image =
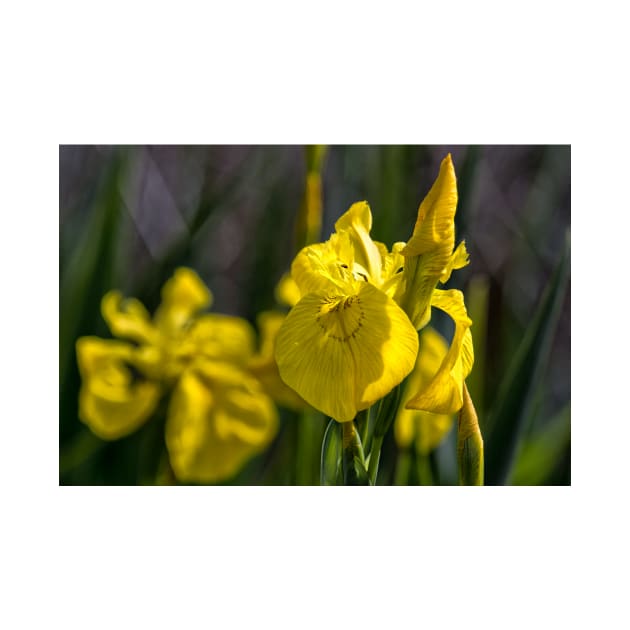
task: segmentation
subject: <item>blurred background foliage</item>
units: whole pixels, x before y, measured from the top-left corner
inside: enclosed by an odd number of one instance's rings
[[[76,339],[85,334],[111,338],[100,313],[100,299],[111,288],[140,299],[152,313],[159,302],[161,287],[179,265],[195,269],[214,294],[213,312],[239,315],[255,325],[259,312],[276,307],[274,289],[297,251],[300,230],[298,215],[304,196],[309,151],[301,146],[60,146],[60,416],[60,484],[139,484],[174,481],[165,476],[164,413],[159,414],[132,435],[114,442],[99,441],[78,418],[79,376],[75,352]],[[570,484],[570,146],[330,146],[324,157],[322,237],[327,239],[337,218],[355,201],[367,199],[374,215],[373,237],[389,245],[407,239],[413,230],[417,209],[437,175],[441,158],[451,152],[458,178],[457,241],[465,239],[472,263],[454,275],[448,286],[463,289],[474,326],[476,363],[467,384],[477,407],[486,449],[486,484]],[[317,412],[302,416],[282,408],[280,432],[266,452],[251,460],[228,484],[319,484],[319,453],[326,422]],[[414,456],[401,482],[457,484],[456,426],[429,456]],[[383,446],[378,484],[399,483],[399,453],[391,430]],[[452,324],[436,314],[431,324],[449,340]]]

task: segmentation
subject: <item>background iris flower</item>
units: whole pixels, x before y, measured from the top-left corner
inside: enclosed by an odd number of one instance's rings
[[[265,449],[276,434],[278,423],[276,408],[248,367],[255,356],[255,335],[248,322],[236,317],[200,312],[211,305],[212,295],[194,271],[180,267],[162,289],[162,301],[152,320],[142,304],[137,299],[124,299],[118,291],[111,291],[102,299],[102,313],[112,333],[129,341],[107,340],[86,336],[77,341],[77,356],[83,383],[80,395],[79,412],[81,420],[102,439],[118,439],[134,431],[153,414],[163,393],[173,392],[167,411],[166,442],[174,475],[182,481],[214,482],[233,476],[248,459]]]

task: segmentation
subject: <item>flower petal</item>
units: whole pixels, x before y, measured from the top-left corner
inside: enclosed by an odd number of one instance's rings
[[[444,311],[452,317],[455,323],[455,330],[448,353],[444,358],[437,373],[431,382],[408,401],[406,407],[412,409],[418,409],[438,413],[448,414],[457,412],[463,405],[463,385],[465,379],[471,371],[474,360],[472,340],[470,329],[472,322],[469,318],[466,311],[463,294],[457,290],[450,290],[446,291],[435,289],[431,305]]]
[[[430,318],[430,306],[432,293],[440,279],[445,276],[454,246],[454,219],[457,202],[457,192],[455,171],[449,154],[442,162],[437,180],[419,207],[418,215],[413,234],[402,251],[406,259],[402,280],[396,298],[418,330],[426,325]]]
[[[381,254],[377,245],[371,238],[369,234],[372,226],[372,216],[370,208],[366,201],[362,201],[353,204],[335,223],[336,233],[345,232],[349,234],[354,253],[355,262],[362,266],[367,272],[371,281],[378,286],[381,282],[381,271],[382,265]]]
[[[195,320],[185,340],[192,345],[196,354],[200,353],[207,358],[230,361],[243,365],[253,356],[255,347],[255,332],[247,320],[238,317],[213,313],[200,316]]]
[[[422,330],[417,360],[414,369],[407,380],[403,394],[402,403],[399,407],[394,426],[394,436],[399,447],[408,448],[415,442],[416,451],[421,454],[428,454],[438,446],[452,427],[454,416],[446,414],[436,414],[424,411],[408,409],[404,407],[414,393],[427,386],[438,371],[441,364],[448,351],[448,347],[444,339],[433,328],[427,327]]]
[[[339,234],[333,234],[329,240],[323,243],[318,243],[305,247],[298,254],[291,265],[291,275],[295,282],[301,295],[318,291],[343,291],[353,284],[354,253],[348,232]]]
[[[448,262],[440,277],[440,283],[446,283],[449,279],[453,270],[463,268],[469,264],[469,258],[467,250],[466,251],[465,241],[462,241],[458,246],[450,257]]]
[[[290,273],[285,273],[277,284],[275,291],[275,296],[278,303],[291,307],[297,303],[301,297],[300,289]]]
[[[418,256],[441,248],[450,255],[454,246],[454,219],[458,197],[455,172],[450,153],[448,154],[441,163],[439,174],[431,189],[419,207],[418,214],[412,237],[408,241],[406,247],[403,251],[403,256]]]
[[[305,409],[309,405],[281,379],[275,357],[275,346],[277,334],[286,317],[285,313],[278,311],[265,311],[259,315],[257,319],[261,342],[259,352],[248,362],[248,369],[260,382],[266,392],[277,404],[297,411]]]
[[[311,405],[340,422],[352,421],[359,410],[366,409],[390,391],[405,378],[414,366],[418,345],[417,333],[402,310],[385,294],[368,283],[360,283],[358,292],[351,295],[315,293],[308,294],[292,309],[279,331],[276,343],[276,358],[282,379]]]
[[[177,269],[172,277],[165,284],[162,289],[162,302],[155,315],[155,323],[168,335],[174,335],[187,325],[190,319],[200,311],[210,306],[212,299],[212,294],[199,277],[192,269],[182,267]]]
[[[134,298],[124,299],[121,293],[116,290],[111,290],[103,297],[101,303],[101,309],[102,315],[113,335],[141,343],[154,343],[157,336],[157,331],[151,322],[149,314],[141,302]]]
[[[172,396],[166,427],[166,442],[172,467],[178,479],[187,482],[213,483],[230,478],[251,458],[264,450],[275,436],[278,426],[277,412],[272,402],[263,392],[255,379],[231,365],[217,362],[201,361],[183,374]]]
[[[134,347],[124,342],[105,340],[94,337],[81,337],[76,344],[78,363],[83,382],[79,396],[79,417],[95,434],[103,439],[111,440],[120,438],[133,432],[146,421],[153,411],[161,395],[160,387],[155,383],[137,378],[131,368],[134,362]]]

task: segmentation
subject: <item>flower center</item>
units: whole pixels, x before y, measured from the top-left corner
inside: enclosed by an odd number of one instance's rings
[[[363,324],[365,316],[361,303],[361,299],[356,296],[325,298],[319,309],[316,319],[317,323],[328,337],[340,341],[347,341],[349,338],[354,337]]]

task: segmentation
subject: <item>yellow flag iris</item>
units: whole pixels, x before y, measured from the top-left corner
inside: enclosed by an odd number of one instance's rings
[[[463,243],[454,251],[454,219],[457,197],[455,173],[450,155],[443,160],[437,180],[420,206],[414,231],[408,243],[395,243],[391,250],[371,238],[372,216],[367,202],[357,202],[335,223],[335,231],[327,241],[304,247],[291,264],[291,282],[284,281],[281,293],[286,300],[297,300],[277,334],[276,358],[281,378],[307,402],[339,422],[351,422],[358,412],[371,406],[404,380],[416,364],[419,330],[430,321],[432,307],[440,308],[453,317],[456,323],[455,337],[434,379],[411,397],[407,405],[445,415],[461,408],[463,380],[472,368],[472,344],[469,329],[470,325],[460,292],[438,290],[437,284],[448,280],[452,271],[467,265],[468,257]]]
[[[162,300],[152,319],[138,299],[124,299],[118,291],[111,291],[102,299],[102,314],[113,334],[127,341],[83,337],[77,341],[77,354],[82,383],[79,400],[79,417],[97,435],[104,439],[117,439],[134,431],[150,417],[164,394],[174,390],[167,410],[166,443],[174,473],[181,481],[214,482],[232,476],[249,458],[265,449],[277,432],[278,420],[276,408],[247,368],[255,353],[255,335],[250,325],[240,318],[201,312],[211,305],[212,294],[191,269],[179,268],[162,289]]]

